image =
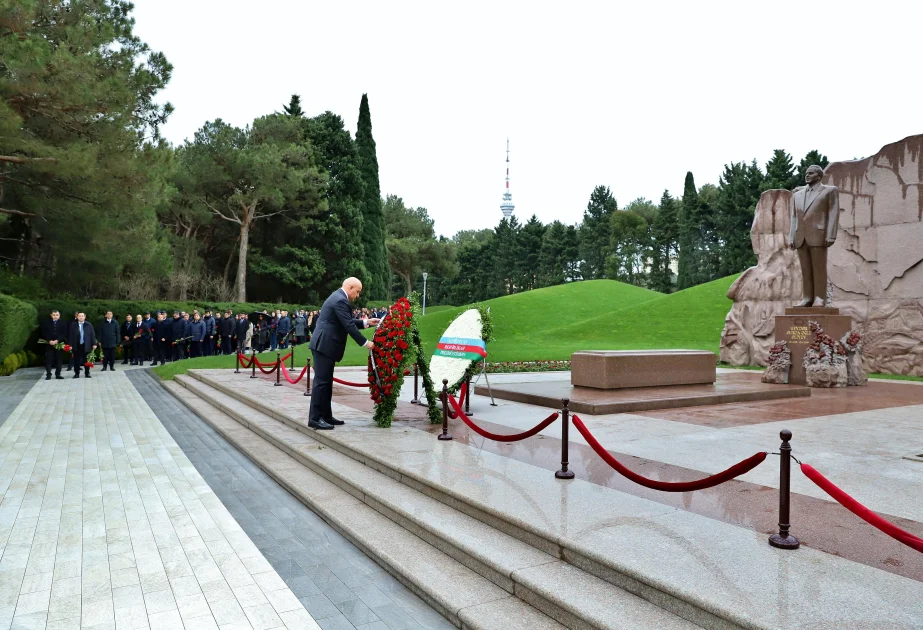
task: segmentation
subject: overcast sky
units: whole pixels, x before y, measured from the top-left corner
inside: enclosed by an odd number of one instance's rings
[[[816,147],[833,161],[868,156],[887,143],[923,132],[920,31],[923,2],[581,2],[434,2],[314,0],[136,0],[136,33],[175,65],[172,81],[161,96],[177,108],[163,132],[172,143],[181,143],[207,121],[220,118],[239,127],[280,107],[298,92],[308,116],[330,110],[340,115],[354,134],[361,94],[368,92],[379,159],[382,194],[398,194],[410,205],[427,207],[439,233],[449,236],[460,229],[493,227],[499,220],[507,136],[511,145],[511,188],[518,218],[578,222],[594,185],[609,185],[621,206],[640,196],[658,201],[664,188],[681,195],[685,171],[693,171],[697,185],[717,181],[725,162],[756,159],[763,165],[775,148],[783,148],[799,159]]]

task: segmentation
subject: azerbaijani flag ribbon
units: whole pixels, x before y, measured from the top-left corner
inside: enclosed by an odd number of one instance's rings
[[[485,342],[481,339],[450,337],[441,337],[434,356],[443,356],[449,358],[454,358],[473,361],[482,359],[487,355]]]

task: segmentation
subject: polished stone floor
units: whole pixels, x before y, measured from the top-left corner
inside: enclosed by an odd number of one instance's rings
[[[93,379],[35,380],[24,396],[20,377],[0,380],[0,397],[6,411],[14,403],[0,430],[0,628],[92,629],[175,628],[318,628],[312,617],[222,503],[121,371],[114,374],[94,372]]]
[[[233,447],[218,433],[163,389],[146,370],[130,373],[130,380],[208,484],[282,579],[324,630],[448,629],[454,627],[285,490],[249,459]]]

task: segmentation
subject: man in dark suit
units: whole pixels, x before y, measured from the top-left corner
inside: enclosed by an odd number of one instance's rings
[[[75,361],[74,378],[79,378],[80,372],[80,368],[83,366],[86,378],[91,378],[90,373],[90,368],[85,366],[87,359],[87,354],[96,349],[97,343],[95,331],[91,323],[87,322],[85,317],[85,313],[78,312],[76,321],[72,323],[69,333],[69,341]]]
[[[173,313],[173,317],[170,323],[171,327],[171,336],[172,358],[174,362],[179,360],[185,358],[183,352],[185,341],[183,341],[185,336],[185,329],[186,323],[180,316],[180,312],[175,310]]]
[[[104,319],[100,325],[99,338],[100,344],[103,349],[103,367],[101,371],[109,370],[114,371],[114,361],[116,348],[120,343],[120,325],[113,317],[112,311],[107,311]]]
[[[379,319],[355,319],[350,304],[361,294],[362,283],[356,278],[351,277],[345,280],[341,288],[333,293],[324,303],[317,319],[317,325],[309,346],[312,352],[315,373],[309,415],[309,426],[315,429],[328,430],[345,423],[333,417],[331,405],[332,393],[332,382],[335,363],[344,357],[347,336],[352,337],[360,345],[370,350],[374,349],[374,342],[367,341],[358,329],[378,325]]]
[[[237,338],[237,352],[243,354],[246,349],[246,339],[250,324],[248,318],[245,314],[241,314],[239,319],[237,320],[235,333]]]
[[[50,380],[52,366],[55,366],[55,379],[63,379],[61,374],[62,366],[62,351],[55,348],[56,344],[66,342],[68,338],[67,327],[65,323],[60,318],[60,313],[56,310],[50,314],[51,319],[44,321],[41,328],[41,339],[47,342],[45,366],[46,366],[46,380]]]
[[[224,317],[220,320],[219,329],[221,340],[221,346],[222,354],[231,354],[233,347],[233,339],[236,325],[236,321],[231,315],[231,310],[225,310]]]
[[[162,365],[165,365],[171,342],[171,325],[165,320],[166,314],[162,311],[157,312],[157,318],[151,328],[153,351],[153,355],[152,366],[156,366],[158,362]]]
[[[130,364],[128,360],[136,358],[131,356],[131,351],[133,335],[135,334],[134,325],[134,321],[131,314],[129,312],[125,317],[125,321],[121,325],[120,329],[121,343],[124,359],[122,363],[124,365]]]

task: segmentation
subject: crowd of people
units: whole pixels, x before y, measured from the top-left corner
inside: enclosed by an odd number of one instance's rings
[[[315,329],[318,311],[299,310],[291,314],[285,310],[278,310],[235,314],[231,308],[221,312],[206,308],[201,312],[195,308],[192,313],[175,310],[170,318],[165,310],[125,315],[121,325],[110,310],[96,327],[87,321],[84,313],[75,313],[73,321],[63,322],[58,311],[53,311],[41,327],[40,340],[46,344],[46,380],[50,380],[53,368],[57,379],[61,379],[64,345],[69,346],[71,358],[67,370],[75,372],[73,378],[79,378],[81,366],[88,379],[90,375],[87,359],[98,347],[102,349],[102,371],[115,370],[116,356],[120,348],[123,365],[163,365],[167,362],[212,355],[270,351],[306,343]],[[368,309],[359,309],[363,313],[372,311]]]

